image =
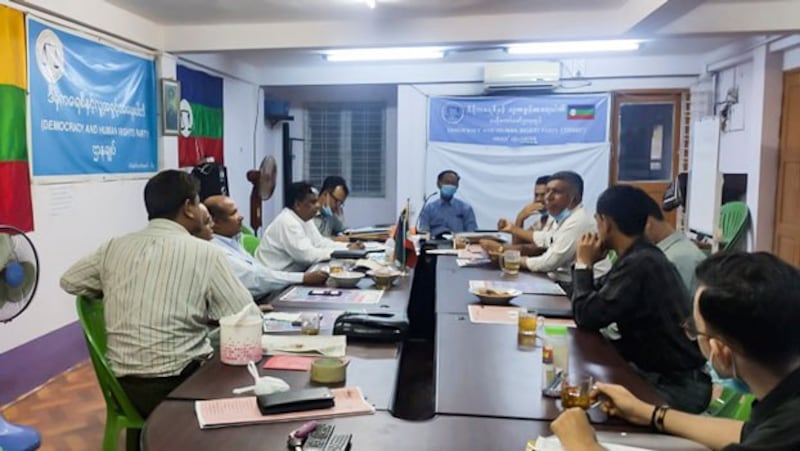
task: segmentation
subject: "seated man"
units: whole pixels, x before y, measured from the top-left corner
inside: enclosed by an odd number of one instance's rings
[[[579,174],[569,171],[562,171],[551,175],[547,185],[545,203],[550,219],[545,229],[530,232],[533,245],[511,246],[509,248],[518,248],[530,258],[525,259],[525,265],[531,272],[545,272],[562,285],[568,293],[571,291],[572,269],[575,259],[577,242],[582,234],[596,230],[595,220],[582,207],[583,179]],[[491,240],[481,240],[481,246],[488,251],[496,252],[508,247]],[[610,263],[604,259],[595,269],[595,277],[601,277],[610,267]],[[502,231],[511,231],[515,226],[509,225]]]
[[[514,243],[531,243],[533,232],[543,230],[551,220],[545,207],[545,198],[547,191],[547,185],[550,179],[550,176],[542,176],[536,180],[534,188],[534,197],[532,202],[524,206],[517,215],[513,225],[505,218],[501,218],[498,222],[497,226],[498,230],[505,230],[512,234]],[[525,221],[537,214],[536,220],[527,229],[525,226]]]
[[[473,232],[477,229],[477,225],[473,209],[469,204],[454,197],[459,185],[460,178],[454,170],[444,170],[437,176],[437,186],[439,190],[440,198],[427,204],[423,209],[420,215],[418,228],[420,232],[429,232],[431,237],[435,238],[447,233]]]
[[[696,289],[695,269],[707,256],[683,233],[676,230],[669,222],[665,221],[662,210],[654,200],[650,199],[648,203],[648,219],[645,231],[646,237],[659,248],[676,268],[689,292],[694,293]]]
[[[702,415],[693,415],[663,406],[658,408],[636,398],[622,386],[597,383],[598,391],[606,397],[603,407],[610,414],[621,417],[634,424],[646,426],[695,441],[711,449],[727,451],[784,450],[800,450],[800,332],[796,326],[800,321],[800,273],[793,267],[768,253],[749,254],[738,252],[713,255],[697,267],[699,286],[694,298],[692,314],[684,324],[685,333],[693,339],[712,367],[725,377],[736,378],[749,387],[758,401],[753,406],[750,420],[745,422]],[[583,411],[573,409],[565,412],[551,425],[567,450],[601,450]]]
[[[312,185],[306,182],[294,182],[285,197],[286,201],[286,206],[266,229],[255,255],[257,260],[270,269],[293,272],[306,270],[315,263],[329,259],[332,252],[338,250],[363,248],[363,245],[357,243],[349,244],[334,241],[321,235],[312,221],[319,209],[318,196]]]
[[[243,218],[239,213],[235,202],[227,196],[215,195],[206,199],[205,203],[213,219],[213,241],[223,249],[234,273],[250,292],[255,300],[260,300],[271,293],[281,290],[290,284],[323,285],[327,279],[327,274],[321,271],[301,272],[285,272],[270,269],[260,263],[243,248],[240,242],[241,229]]]
[[[61,287],[70,294],[94,297],[102,296],[105,309],[107,344],[106,356],[112,370],[135,407],[146,419],[167,394],[197,369],[212,352],[208,336],[208,319],[217,320],[223,316],[234,314],[253,302],[250,294],[232,272],[223,252],[215,245],[191,236],[199,233],[203,226],[198,193],[198,183],[186,172],[166,169],[153,177],[145,185],[144,198],[150,222],[145,229],[105,242],[98,250],[74,264],[61,278]]]
[[[346,200],[349,195],[349,190],[345,181],[342,177],[336,176],[325,177],[319,197],[320,209],[313,219],[314,223],[322,236],[334,239],[334,240],[347,242],[348,238],[340,235],[345,231],[343,212],[343,207]]]
[[[578,246],[573,282],[572,306],[576,324],[583,329],[600,330],[616,324],[616,333],[606,335],[624,358],[635,367],[642,377],[653,384],[658,392],[671,406],[696,413],[707,409],[711,391],[711,380],[703,370],[705,361],[698,350],[681,330],[680,323],[690,312],[689,295],[676,269],[666,258],[663,253],[643,236],[648,214],[648,195],[640,189],[629,185],[620,185],[607,188],[597,202],[597,218],[598,234],[590,233],[582,236]],[[602,285],[596,289],[592,276],[592,265],[602,259],[609,250],[614,250],[619,257]]]

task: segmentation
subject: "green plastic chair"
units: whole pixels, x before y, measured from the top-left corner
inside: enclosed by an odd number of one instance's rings
[[[102,301],[78,296],[76,302],[77,312],[84,334],[92,363],[107,407],[106,424],[102,447],[103,451],[116,451],[120,430],[125,429],[141,429],[144,424],[144,420],[129,399],[112,372],[105,357],[107,347],[104,314],[104,306]]]
[[[254,231],[247,226],[243,224],[241,227],[241,232],[243,235],[254,236],[256,236],[255,235]]]
[[[260,239],[254,236],[248,235],[242,235],[242,245],[247,252],[251,255],[255,255],[254,254],[260,243]]]
[[[722,250],[728,250],[735,249],[742,237],[745,236],[746,227],[749,216],[749,210],[744,202],[735,201],[724,204],[721,208],[720,226],[723,234],[721,245]]]
[[[749,420],[751,414],[752,404],[755,398],[752,394],[739,392],[731,388],[724,387],[719,397],[711,402],[706,413],[712,416],[739,420],[744,421]]]

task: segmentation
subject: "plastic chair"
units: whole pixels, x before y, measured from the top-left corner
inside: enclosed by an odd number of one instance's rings
[[[132,404],[111,370],[105,357],[107,347],[104,314],[104,306],[101,300],[93,300],[78,295],[76,302],[79,320],[83,329],[90,357],[102,392],[106,402],[107,412],[102,451],[116,451],[119,433],[123,429],[141,429],[144,424],[144,420]]]
[[[739,420],[744,421],[749,420],[754,399],[753,395],[749,393],[742,393],[728,387],[724,387],[719,397],[711,402],[709,407],[706,413],[712,416]]]
[[[723,235],[721,244],[723,250],[735,249],[740,239],[744,236],[749,216],[749,210],[744,202],[735,201],[722,205],[720,215],[720,225]]]
[[[0,450],[8,450],[33,451],[39,448],[41,443],[41,437],[38,431],[30,427],[9,423],[0,415]]]
[[[247,252],[251,255],[255,255],[254,254],[260,243],[260,239],[254,236],[248,235],[242,235],[242,245]]]
[[[241,233],[244,235],[251,236],[255,236],[254,231],[247,226],[243,224],[241,227]]]

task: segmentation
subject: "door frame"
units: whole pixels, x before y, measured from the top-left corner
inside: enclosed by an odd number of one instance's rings
[[[611,107],[611,144],[609,172],[609,186],[613,185],[616,181],[618,174],[619,140],[619,128],[620,116],[619,111],[621,104],[632,101],[661,103],[674,102],[676,106],[673,117],[673,146],[672,171],[672,180],[677,176],[680,162],[679,148],[680,144],[681,119],[683,115],[682,95],[690,93],[688,89],[654,89],[652,90],[618,90],[611,93],[612,98]],[[645,181],[636,183],[649,183]]]
[[[782,76],[781,115],[780,122],[778,148],[778,173],[775,181],[776,185],[773,225],[773,236],[771,248],[771,252],[775,255],[779,255],[779,251],[778,247],[780,236],[780,226],[781,208],[783,201],[784,194],[782,188],[784,171],[782,169],[785,159],[785,155],[786,149],[784,143],[784,134],[787,128],[789,119],[787,112],[788,104],[786,86],[787,86],[786,79],[791,76],[800,74],[800,68],[796,68],[788,71],[783,71]]]

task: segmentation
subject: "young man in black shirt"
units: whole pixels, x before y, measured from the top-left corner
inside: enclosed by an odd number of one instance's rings
[[[649,425],[656,430],[685,437],[712,449],[727,451],[784,451],[800,449],[800,319],[800,272],[771,254],[735,252],[714,255],[697,267],[699,287],[695,296],[692,316],[683,324],[686,334],[697,341],[699,348],[722,377],[738,379],[748,387],[756,398],[749,421],[745,422],[729,419],[688,414],[662,406],[656,407],[637,399],[622,386],[598,384],[598,392],[605,395],[604,410],[638,425]],[[563,413],[551,426],[568,451],[577,450],[585,451],[600,450],[584,411],[571,409]]]
[[[598,199],[596,219],[599,234],[586,234],[579,240],[573,283],[572,307],[576,323],[579,327],[602,331],[626,360],[634,366],[643,378],[655,386],[658,393],[672,406],[697,414],[707,408],[711,393],[711,380],[703,370],[705,361],[695,345],[689,340],[681,329],[680,324],[690,313],[689,295],[677,271],[662,252],[643,236],[648,216],[649,197],[642,189],[626,185],[619,185],[607,189]],[[594,287],[592,265],[604,257],[607,251],[613,249],[619,257],[602,286]]]

